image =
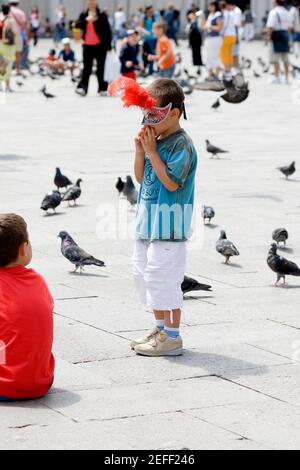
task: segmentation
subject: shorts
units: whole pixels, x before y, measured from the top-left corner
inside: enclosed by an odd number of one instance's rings
[[[16,35],[15,40],[15,49],[16,53],[20,53],[23,52],[23,41],[21,35]]]
[[[225,36],[223,39],[223,43],[220,51],[221,59],[222,64],[226,67],[233,67],[234,63],[233,56],[233,51],[236,44],[237,39],[236,36]]]
[[[289,63],[290,61],[289,57],[289,53],[278,53],[274,52],[274,49],[272,44],[270,51],[270,61],[272,64],[277,63],[281,61],[285,63]]]
[[[178,242],[158,241],[150,242],[141,240],[137,240],[133,257],[134,269],[134,277],[137,290],[141,303],[146,304],[154,310],[172,311],[183,307],[183,295],[181,287],[185,274],[187,250],[187,242]]]
[[[300,32],[294,32],[293,35],[293,42],[300,42]]]
[[[159,74],[159,76],[163,78],[167,78],[172,79],[175,72],[175,65],[174,65],[168,69],[160,69]]]

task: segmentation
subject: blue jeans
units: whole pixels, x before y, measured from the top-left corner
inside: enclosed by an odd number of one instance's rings
[[[165,70],[160,70],[159,75],[163,78],[167,78],[172,79],[175,71],[175,65],[170,68]]]

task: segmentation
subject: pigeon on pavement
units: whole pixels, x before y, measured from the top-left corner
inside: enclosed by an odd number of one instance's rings
[[[204,221],[205,224],[207,219],[209,224],[210,222],[211,224],[211,220],[215,217],[215,210],[211,207],[204,206],[203,209],[202,214]]]
[[[52,94],[48,92],[47,91],[46,84],[40,91],[46,98],[47,100],[50,99],[56,98],[57,97]]]
[[[211,286],[199,283],[198,281],[192,278],[185,276],[182,284],[181,287],[183,294],[190,293],[188,292],[203,291],[211,291],[212,287]]]
[[[219,99],[212,105],[212,109],[217,110],[220,108],[221,104]]]
[[[288,179],[290,175],[291,177],[296,171],[296,166],[295,162],[292,162],[291,165],[287,166],[285,166],[277,168],[282,173],[286,176],[287,180]]]
[[[221,154],[228,153],[228,151],[223,150],[211,144],[209,140],[206,140],[206,148],[208,153],[212,154],[213,157],[218,156]]]
[[[77,200],[81,195],[82,192],[81,187],[82,179],[78,179],[75,185],[74,185],[70,188],[67,191],[63,197],[63,201],[67,201],[69,204],[70,206],[70,202],[73,201],[75,206]]]
[[[272,235],[273,240],[276,240],[278,247],[280,243],[284,243],[285,247],[286,245],[286,241],[288,240],[289,236],[288,231],[284,228],[279,228],[274,231]]]
[[[270,249],[267,260],[268,265],[271,270],[277,274],[277,280],[275,286],[277,287],[282,277],[285,285],[286,281],[286,276],[296,276],[300,277],[300,269],[295,263],[288,260],[282,257],[277,254],[277,244],[273,243]]]
[[[59,233],[58,237],[61,238],[61,251],[63,256],[73,264],[75,265],[75,272],[80,268],[80,274],[83,270],[84,266],[94,265],[101,267],[105,267],[105,263],[95,258],[89,254],[79,247],[70,235],[67,232],[63,231]]]
[[[41,205],[41,209],[48,213],[48,209],[52,209],[55,214],[55,209],[61,204],[62,198],[60,192],[55,190],[47,194],[43,200]]]
[[[125,186],[125,183],[123,182],[121,177],[119,177],[117,182],[116,184],[116,188],[120,196],[122,194]]]
[[[230,258],[234,256],[239,256],[240,254],[238,250],[232,242],[227,239],[226,233],[225,231],[221,231],[219,240],[217,241],[216,248],[217,252],[226,258],[225,264],[229,264]]]
[[[123,193],[127,200],[132,206],[136,204],[137,204],[138,196],[138,192],[136,189],[131,176],[127,176],[126,178],[126,182],[123,191]]]
[[[56,168],[56,172],[54,180],[54,183],[58,190],[62,189],[66,189],[68,186],[72,185],[72,183],[69,179],[69,178],[62,174],[60,168]]]

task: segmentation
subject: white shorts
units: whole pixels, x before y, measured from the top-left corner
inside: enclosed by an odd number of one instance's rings
[[[220,67],[221,66],[220,57],[220,52],[222,44],[222,38],[221,36],[218,36],[214,37],[209,37],[207,38],[205,43],[206,57],[206,66],[208,70],[212,69],[216,69]]]
[[[133,257],[134,269],[134,276],[137,290],[141,302],[148,305],[154,310],[172,311],[183,307],[183,294],[181,289],[181,285],[184,279],[186,265],[187,247],[187,242],[179,242],[157,241],[150,243],[146,241],[137,240]]]

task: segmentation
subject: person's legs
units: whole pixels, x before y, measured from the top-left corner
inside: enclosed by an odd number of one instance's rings
[[[83,60],[84,66],[81,80],[78,86],[78,89],[83,89],[87,94],[88,90],[90,77],[92,73],[93,64],[95,56],[94,46],[83,46]]]
[[[182,341],[179,332],[181,313],[181,309],[183,305],[183,294],[181,288],[184,276],[186,263],[186,242],[166,242],[155,241],[149,245],[147,264],[144,278],[146,283],[148,304],[153,308],[156,320],[161,322],[164,317],[164,331],[159,335],[154,336],[148,342],[135,346],[135,351],[139,354],[147,356],[174,356],[182,354]]]
[[[107,51],[100,45],[101,46],[97,46],[96,56],[97,64],[97,69],[98,89],[98,93],[102,92],[107,91],[108,85],[108,84],[104,79],[105,62],[106,62]]]

